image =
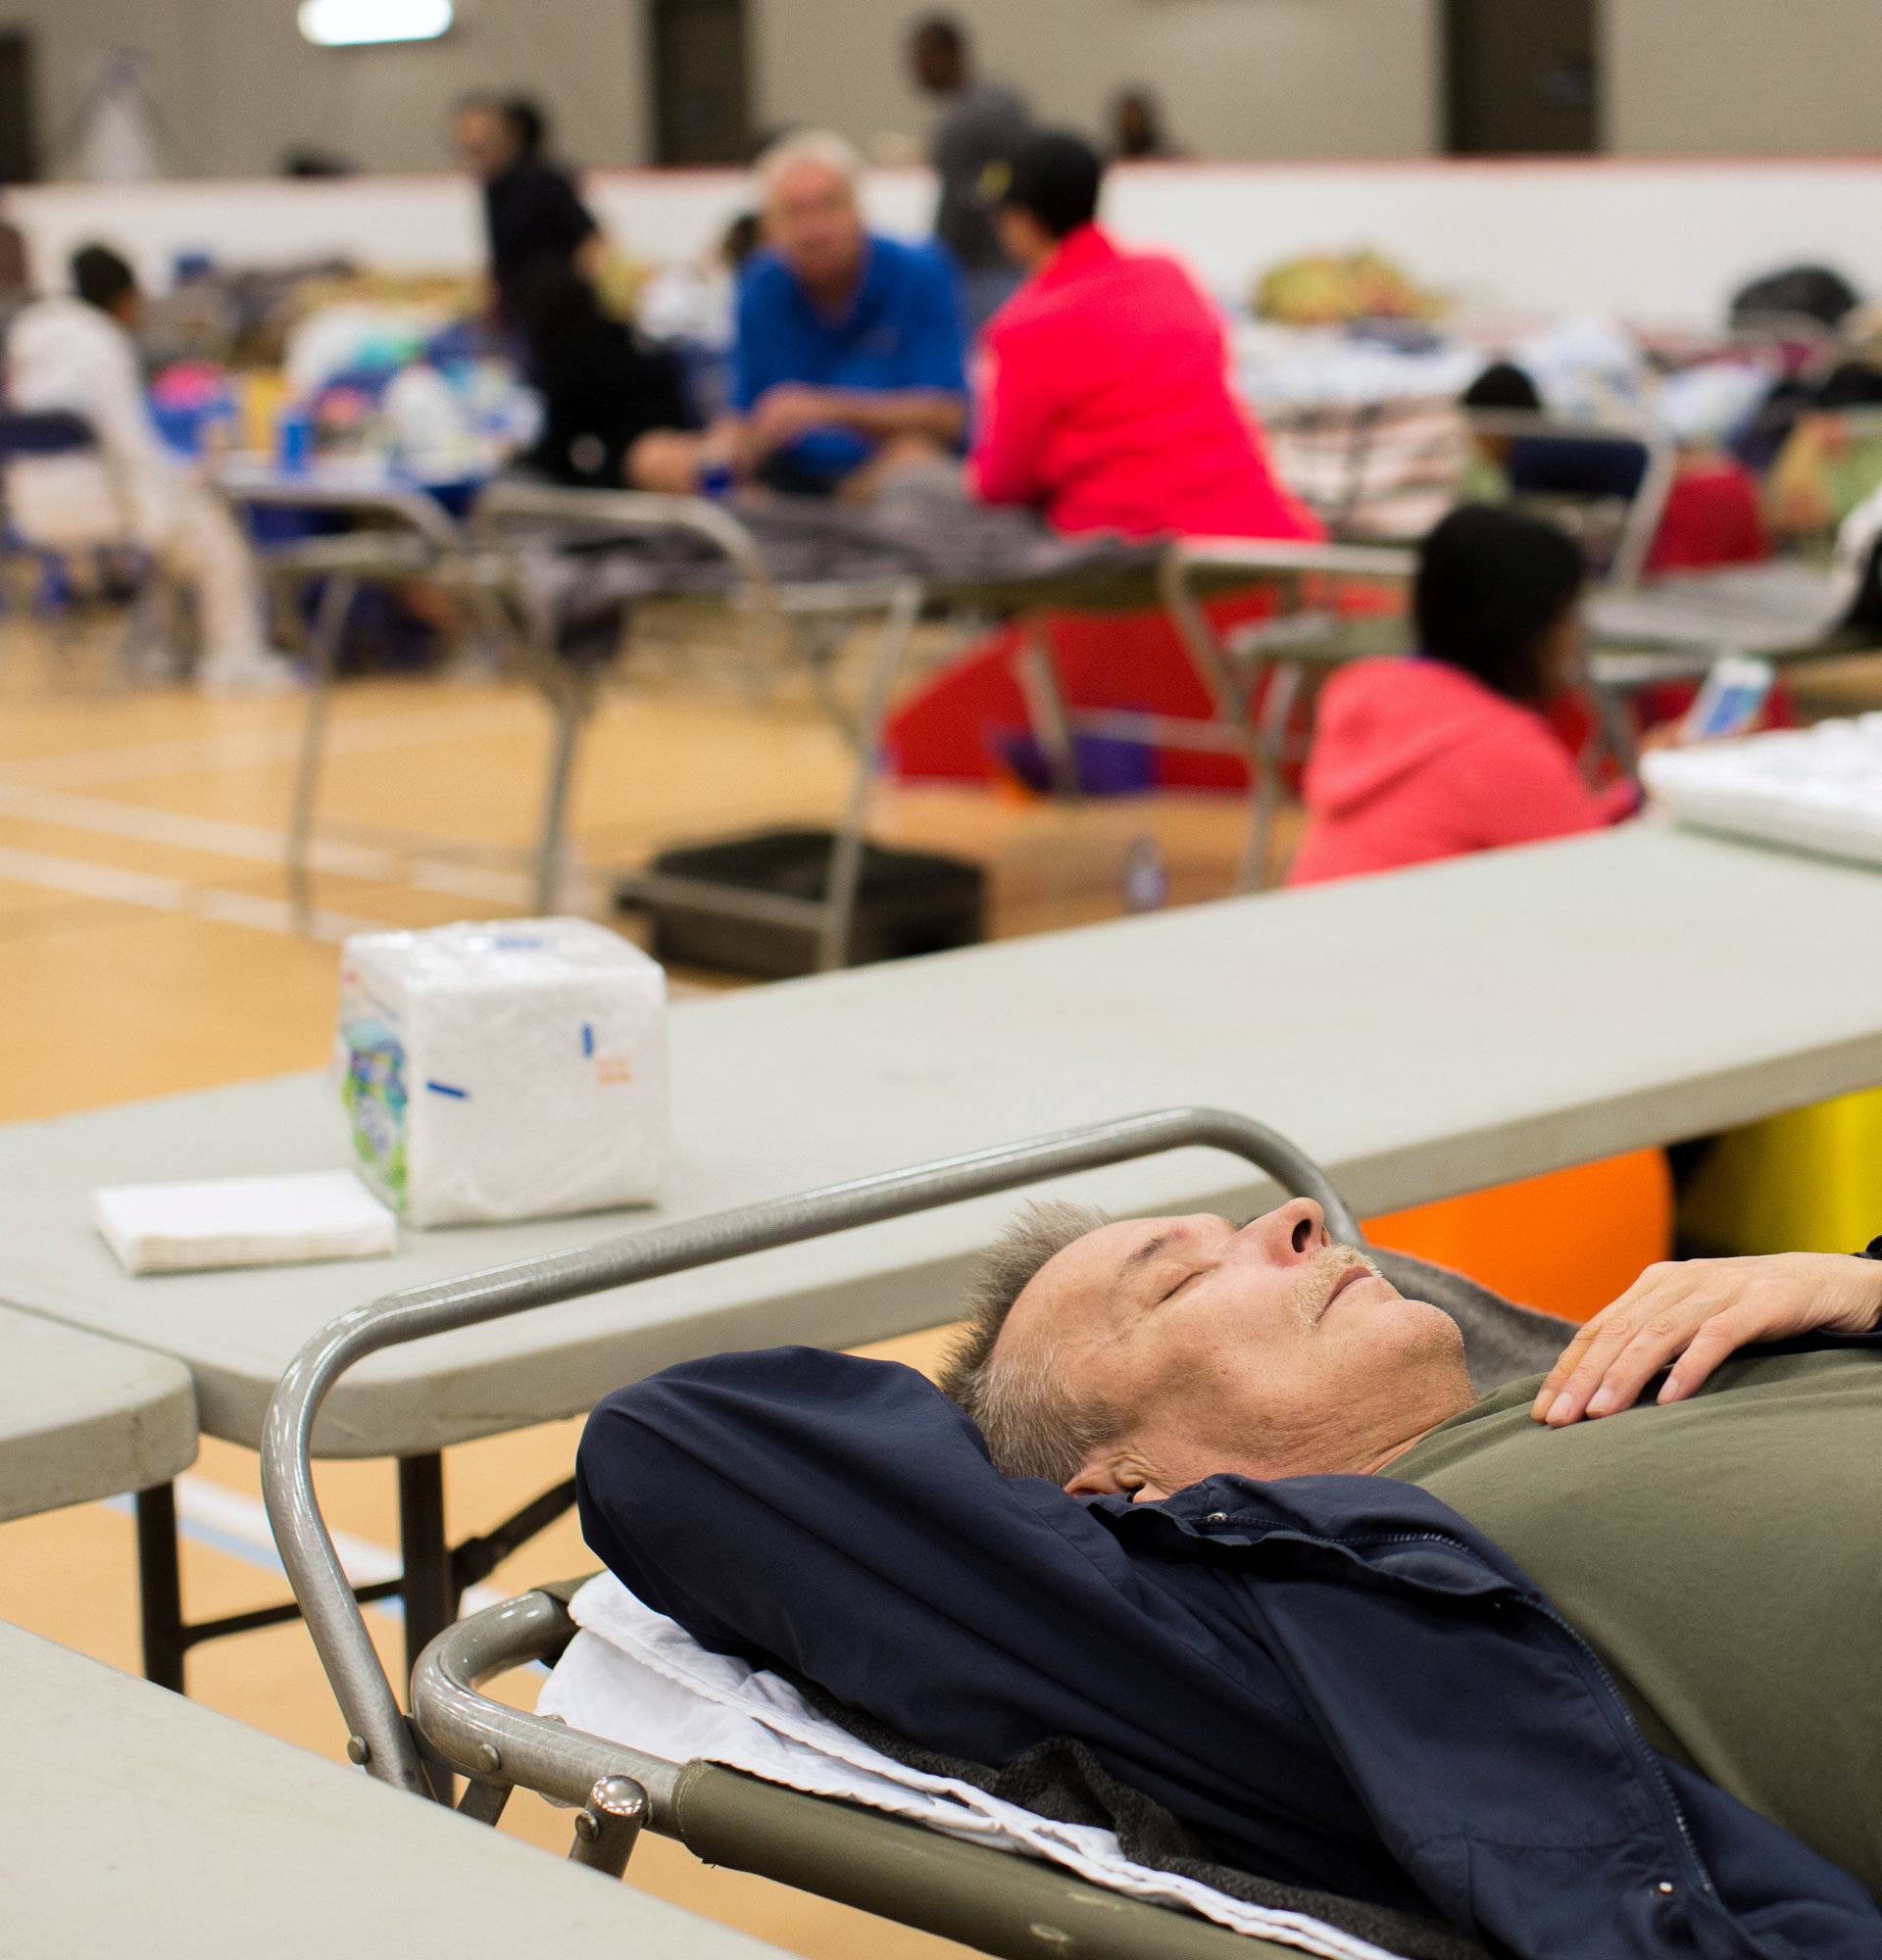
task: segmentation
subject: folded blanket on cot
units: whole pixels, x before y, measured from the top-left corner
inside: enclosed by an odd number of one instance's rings
[[[1805,731],[1780,731],[1739,741],[1659,752],[1642,760],[1642,779],[1657,804],[1682,822],[1859,861],[1882,864],[1882,712],[1828,722]]]
[[[958,494],[912,493],[887,498],[866,512],[816,499],[785,497],[740,504],[734,512],[778,586],[813,584],[874,588],[913,578],[934,591],[970,587],[980,604],[1017,603],[1064,581],[1087,595],[1116,579],[1126,599],[1161,556],[1164,544],[1101,534],[1067,539],[1052,532],[1033,513],[974,503]],[[521,541],[522,595],[547,642],[572,658],[607,658],[616,650],[624,610],[642,599],[736,591],[745,575],[717,546],[695,532],[677,528],[626,533],[603,520],[583,525],[546,521]]]
[[[705,1759],[814,1794],[843,1798],[999,1849],[1043,1858],[1108,1888],[1194,1911],[1228,1928],[1332,1960],[1395,1960],[1385,1948],[1308,1915],[1244,1903],[1192,1879],[1131,1862],[1108,1829],[1059,1823],[1000,1799],[962,1779],[924,1773],[874,1749],[817,1709],[789,1681],[699,1646],[676,1623],[648,1609],[611,1575],[603,1573],[577,1592],[570,1611],[580,1628],[541,1693],[537,1712],[561,1717],[573,1727],[676,1762]]]

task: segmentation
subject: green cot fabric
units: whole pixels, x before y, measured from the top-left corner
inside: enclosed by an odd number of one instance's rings
[[[1423,1487],[1516,1558],[1600,1654],[1651,1740],[1843,1866],[1882,1899],[1882,1354],[1848,1349],[1735,1359],[1690,1400],[1548,1431],[1528,1415],[1541,1377],[1511,1384],[1432,1433],[1382,1473]]]

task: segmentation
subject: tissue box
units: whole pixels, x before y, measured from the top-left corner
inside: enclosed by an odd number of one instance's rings
[[[622,938],[585,919],[554,918],[354,936],[344,946],[335,1066],[358,1168],[368,1184],[412,1225],[430,1226],[569,1213],[651,1200],[659,1191],[669,1135],[664,974],[659,965]]]

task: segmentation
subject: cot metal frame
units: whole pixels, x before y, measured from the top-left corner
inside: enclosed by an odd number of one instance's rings
[[[728,509],[712,500],[648,492],[575,489],[501,478],[487,488],[475,511],[475,525],[487,538],[515,537],[528,524],[558,526],[589,536],[676,534],[693,537],[719,555],[733,575],[729,590],[675,588],[674,596],[721,597],[741,622],[748,693],[761,696],[776,649],[805,667],[820,702],[857,758],[822,895],[816,900],[735,890],[710,882],[642,870],[618,879],[617,890],[642,904],[671,902],[724,915],[802,929],[814,937],[817,971],[845,964],[863,863],[866,826],[882,723],[928,594],[917,578],[780,583],[769,571],[755,535]],[[592,704],[595,675],[580,717],[564,721],[539,846],[536,909],[552,909],[578,725]],[[873,625],[874,637],[860,701],[847,710],[830,685],[830,636],[862,623]],[[536,662],[557,662],[553,647],[539,646]],[[521,565],[513,557],[508,581],[518,590]]]
[[[1027,641],[1018,665],[1031,722],[1058,793],[1076,794],[1074,738],[1091,734],[1242,757],[1250,771],[1250,826],[1235,889],[1255,890],[1263,882],[1290,710],[1308,666],[1346,658],[1351,644],[1335,609],[1347,584],[1407,581],[1412,555],[1390,547],[1322,546],[1237,539],[1178,541],[1147,568],[989,581],[896,578],[781,583],[770,574],[754,533],[720,503],[646,492],[570,489],[519,479],[493,480],[461,526],[421,491],[233,471],[223,478],[224,494],[255,506],[328,508],[363,517],[382,528],[281,547],[263,562],[276,580],[324,580],[308,640],[312,679],[286,850],[291,897],[304,930],[313,921],[312,836],[331,689],[346,617],[363,584],[427,581],[465,594],[518,647],[556,717],[533,861],[532,906],[539,914],[555,909],[580,733],[600,695],[599,665],[560,658],[526,589],[520,541],[548,527],[582,536],[678,534],[699,540],[725,564],[731,583],[675,593],[722,599],[741,620],[747,684],[759,692],[774,647],[802,665],[856,759],[821,897],[813,900],[733,890],[705,881],[643,871],[620,880],[619,891],[642,904],[671,903],[810,933],[818,971],[846,963],[884,718],[922,616],[1018,618]],[[1168,613],[1214,705],[1207,720],[1069,709],[1039,623],[1047,611],[1158,605]],[[1281,616],[1224,637],[1214,633],[1202,598],[1264,585],[1281,595]],[[858,703],[846,709],[830,685],[830,642],[848,626],[874,629]],[[1275,669],[1263,712],[1255,711],[1263,679]]]
[[[1643,475],[1632,497],[1627,500],[1612,559],[1601,582],[1610,588],[1630,590],[1639,586],[1678,470],[1678,445],[1668,432],[1651,422],[1618,416],[1572,417],[1542,411],[1465,409],[1461,413],[1472,435],[1517,439],[1536,438],[1587,446],[1632,443],[1643,451]],[[1562,502],[1596,504],[1606,500],[1563,496]],[[1512,492],[1512,501],[1523,502],[1529,493]]]
[[[1133,1903],[1035,1866],[702,1763],[675,1765],[504,1706],[477,1691],[489,1674],[559,1653],[571,1632],[561,1597],[535,1592],[456,1624],[429,1625],[412,1673],[412,1716],[405,1715],[379,1661],[322,1512],[313,1478],[312,1438],[322,1402],[352,1366],[390,1347],[837,1232],[1173,1150],[1207,1146],[1239,1157],[1289,1192],[1317,1200],[1335,1236],[1362,1244],[1358,1220],[1323,1171],[1278,1132],[1229,1111],[1193,1106],[1128,1117],[833,1185],[386,1297],[339,1317],[311,1339],[289,1366],[269,1405],[261,1447],[262,1483],[270,1519],[298,1603],[347,1725],[349,1757],[378,1779],[425,1799],[453,1803],[455,1774],[470,1779],[458,1809],[493,1824],[516,1787],[575,1806],[572,1859],[619,1877],[643,1826],[679,1838],[710,1861],[742,1867],[1006,1955],[1032,1955],[1074,1950],[1123,1960],[1165,1954],[1215,1960],[1262,1951],[1261,1944],[1159,1907]],[[531,1513],[571,1501],[567,1484],[530,1506]]]
[[[367,1356],[393,1346],[802,1241],[1082,1171],[1189,1147],[1212,1147],[1239,1156],[1288,1190],[1317,1200],[1335,1236],[1358,1242],[1359,1222],[1322,1171],[1286,1139],[1248,1118],[1220,1110],[1187,1108],[1130,1117],[851,1181],[479,1273],[460,1281],[407,1290],[342,1315],[309,1341],[285,1372],[268,1410],[261,1446],[263,1492],[293,1589],[349,1726],[350,1748],[382,1779],[421,1793],[432,1793],[415,1741],[379,1664],[319,1507],[312,1475],[312,1439],[320,1408],[337,1381]]]
[[[241,510],[316,511],[355,520],[346,532],[253,547],[264,585],[285,599],[319,586],[304,635],[307,692],[289,811],[285,858],[289,899],[299,930],[310,931],[315,919],[313,881],[314,834],[332,697],[347,624],[359,596],[370,587],[391,588],[420,583],[447,586],[468,601],[482,631],[515,639],[514,624],[503,615],[499,593],[467,529],[424,490],[393,483],[358,482],[317,472],[299,475],[237,461],[218,471],[214,483],[226,504]]]

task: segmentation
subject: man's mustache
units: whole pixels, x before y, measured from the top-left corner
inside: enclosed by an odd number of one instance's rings
[[[1325,1312],[1335,1292],[1355,1266],[1362,1267],[1372,1277],[1384,1278],[1375,1260],[1361,1249],[1349,1245],[1336,1244],[1321,1249],[1302,1269],[1296,1282],[1295,1307],[1305,1327],[1315,1326]]]

